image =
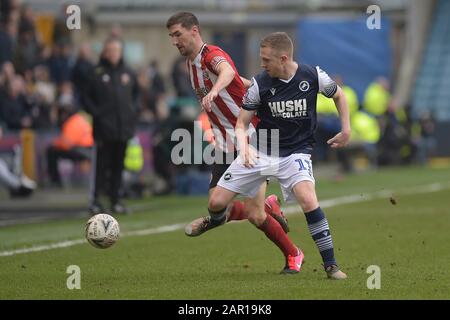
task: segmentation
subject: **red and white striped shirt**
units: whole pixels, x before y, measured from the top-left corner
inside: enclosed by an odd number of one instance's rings
[[[217,66],[223,62],[228,62],[235,72],[235,77],[227,87],[220,91],[216,99],[211,104],[211,112],[207,112],[209,120],[214,132],[216,146],[224,152],[231,152],[235,150],[234,145],[234,130],[236,123],[246,90],[233,61],[227,53],[220,48],[216,46],[204,44],[199,53],[193,61],[187,60],[191,84],[200,102],[211,90],[218,77]],[[255,130],[254,125],[250,124],[250,133]]]

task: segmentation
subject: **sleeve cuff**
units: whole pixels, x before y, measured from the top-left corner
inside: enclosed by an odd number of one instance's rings
[[[241,107],[244,109],[248,111],[254,111],[258,109],[259,107],[259,105],[245,104]]]

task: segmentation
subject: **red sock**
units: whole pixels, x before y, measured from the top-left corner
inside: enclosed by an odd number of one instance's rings
[[[277,245],[286,257],[289,255],[296,256],[298,253],[297,248],[288,237],[286,233],[285,233],[280,225],[271,215],[267,214],[267,218],[266,219],[261,226],[257,227],[263,231],[268,238]]]
[[[230,210],[230,214],[228,218],[228,221],[237,220],[242,220],[247,219],[247,216],[245,212],[244,211],[244,203],[240,201],[234,201],[231,209]]]

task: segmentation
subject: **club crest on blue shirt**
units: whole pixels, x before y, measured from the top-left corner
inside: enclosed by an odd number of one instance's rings
[[[299,89],[304,92],[308,91],[310,87],[309,82],[305,81],[301,81],[299,85]]]

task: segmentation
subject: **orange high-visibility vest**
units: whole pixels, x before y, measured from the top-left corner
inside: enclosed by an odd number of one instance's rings
[[[76,113],[67,119],[64,123],[62,127],[62,131],[60,136],[54,140],[53,145],[63,150],[68,150],[74,147],[90,147],[94,144],[91,124],[80,114]]]

